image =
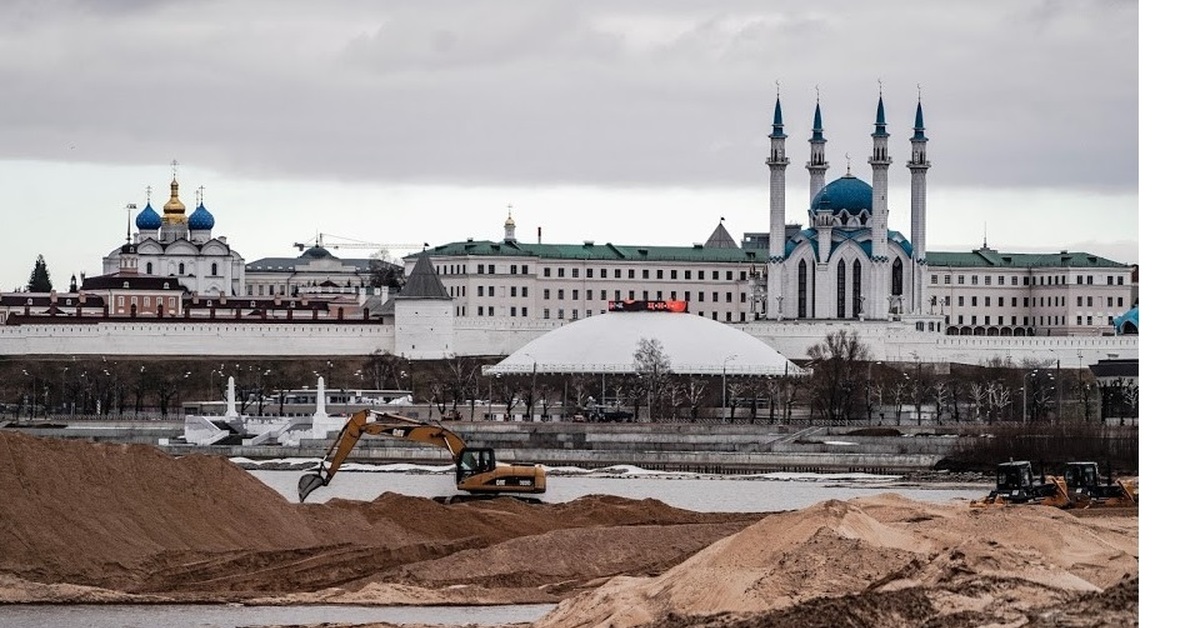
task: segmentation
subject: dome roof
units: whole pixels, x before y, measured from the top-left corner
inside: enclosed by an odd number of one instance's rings
[[[211,213],[207,210],[201,201],[201,203],[189,218],[188,223],[189,230],[211,230],[215,224],[215,220]]]
[[[320,246],[313,246],[306,249],[300,257],[302,258],[317,259],[334,257],[328,250]]]
[[[864,210],[870,211],[872,207],[872,190],[869,184],[849,174],[847,174],[825,186],[812,201],[811,210],[818,211],[838,212],[844,209],[854,213]]]
[[[136,216],[135,224],[139,230],[153,230],[161,228],[162,220],[158,213],[154,210],[148,202],[144,209]]]
[[[1136,335],[1139,331],[1139,311],[1136,304],[1132,309],[1118,317],[1113,322],[1116,335]]]
[[[491,369],[492,374],[541,372],[546,373],[631,373],[635,371],[634,353],[641,339],[657,339],[670,361],[671,371],[679,374],[779,375],[800,373],[800,368],[760,340],[734,327],[693,314],[661,312],[611,312],[575,321],[545,334],[518,349]]]

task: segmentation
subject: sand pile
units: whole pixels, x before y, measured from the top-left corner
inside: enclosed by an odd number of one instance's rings
[[[55,599],[97,600],[94,589],[47,589],[44,585],[64,583],[185,600],[228,600],[301,594],[332,601],[369,598],[373,603],[495,603],[507,600],[555,601],[591,580],[619,574],[653,574],[671,567],[710,543],[762,518],[757,514],[697,513],[676,509],[654,500],[589,497],[564,504],[534,505],[508,499],[445,506],[427,499],[387,494],[369,503],[334,500],[325,504],[293,504],[225,459],[205,456],[171,457],[150,446],[125,446],[39,438],[0,430],[0,577],[7,601]]]
[[[813,613],[823,608],[827,620],[845,612],[841,605],[865,609],[861,625],[918,626],[935,617],[947,618],[943,625],[981,625],[980,617],[1007,623],[1052,604],[1066,603],[1120,584],[1138,571],[1137,517],[1082,519],[1054,508],[1036,507],[973,511],[961,504],[941,506],[912,501],[893,494],[847,501],[827,501],[802,510],[769,516],[740,532],[720,540],[660,576],[652,578],[616,577],[596,590],[565,601],[538,623],[538,628],[708,625],[702,617],[718,615],[721,623],[752,615],[760,622],[768,615],[801,608]],[[783,622],[774,625],[828,625]],[[974,617],[960,624],[951,619]]]

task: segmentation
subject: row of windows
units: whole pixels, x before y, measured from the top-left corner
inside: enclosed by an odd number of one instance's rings
[[[1033,285],[1060,285],[1068,283],[1065,275],[1044,276],[1043,274]],[[1031,285],[1031,276],[1020,277],[1013,274],[1010,278],[1012,286],[1025,285]],[[1094,275],[1076,275],[1076,285],[1094,285]],[[1107,275],[1107,285],[1124,285],[1124,276]],[[979,285],[980,275],[970,275],[970,285]],[[995,275],[997,279],[997,285],[1004,286],[1006,281],[1006,275]],[[983,275],[983,285],[992,285],[992,275]],[[966,275],[956,275],[956,283],[960,285],[965,284]],[[934,285],[939,284],[939,276],[933,273],[930,277],[930,283]],[[950,285],[952,275],[944,274],[941,281],[946,285]]]
[[[144,296],[141,298],[143,307],[151,307],[151,296]],[[117,296],[117,303],[118,307],[125,307],[126,296]],[[176,297],[168,297],[167,304],[170,308],[174,308],[176,305]],[[164,297],[159,296],[157,297],[153,297],[156,305],[164,305]],[[138,301],[138,297],[134,296],[130,298],[130,305],[136,305]]]
[[[654,269],[652,278],[661,280],[665,279],[679,280],[681,275],[683,280],[693,280],[693,270],[687,269],[681,271],[677,269]],[[636,269],[613,268],[613,279],[622,279],[623,270],[627,271],[624,278],[635,279],[637,275]],[[595,278],[594,268],[584,268],[583,278]],[[698,281],[706,280],[706,270],[695,270],[695,276]],[[651,280],[651,269],[643,268],[641,272],[641,279]],[[555,274],[559,278],[565,278],[567,269],[563,267],[558,267]],[[570,268],[570,278],[580,278],[580,268]],[[608,279],[608,268],[599,268],[599,279]],[[725,270],[725,281],[734,281],[734,270]],[[716,281],[720,280],[720,271],[714,269],[711,273],[711,280]],[[746,271],[738,271],[738,281],[745,281],[747,277]],[[543,277],[548,278],[552,276],[551,268],[543,268]]]
[[[717,270],[663,269],[653,269],[653,278],[678,280],[682,276],[683,280],[705,280],[710,277],[714,281],[721,281],[721,271]],[[454,264],[437,266],[436,271],[440,274],[465,274],[466,265]],[[596,278],[596,268],[579,268],[570,268],[570,278]],[[626,278],[633,279],[637,278],[636,269],[612,268],[612,278],[617,279]],[[546,266],[543,270],[543,277],[548,278],[554,277],[566,278],[568,269],[564,267],[551,268]],[[496,264],[477,264],[477,274],[496,274]],[[529,265],[514,265],[509,265],[509,274],[529,275]],[[602,279],[609,278],[609,267],[598,268],[598,277]],[[652,275],[651,269],[641,269],[641,279],[651,279]],[[724,276],[726,281],[734,281],[734,271],[726,270]],[[747,271],[737,271],[738,281],[746,281]]]
[[[1065,325],[1065,317],[1059,316],[1036,316],[1037,325]],[[1101,317],[1085,316],[1076,316],[1076,326],[1083,326],[1086,318],[1086,326],[1093,326],[1095,319]],[[980,316],[972,315],[970,319],[970,325],[978,325]],[[982,325],[991,325],[992,316],[984,315]],[[1029,327],[1031,317],[1023,316],[1021,325]],[[966,324],[964,315],[958,315],[956,324],[961,325]],[[1004,325],[1004,316],[996,316],[996,325]],[[1009,325],[1017,325],[1017,316],[1011,316]],[[1114,320],[1114,316],[1107,316],[1107,325],[1111,326]],[[946,323],[950,325],[950,316],[946,316]]]
[[[623,293],[621,290],[612,290],[612,296],[613,300],[638,298],[635,290],[628,290]],[[497,297],[496,286],[477,286],[477,296]],[[670,300],[676,300],[680,297],[678,291],[666,291],[655,291],[654,299],[659,300],[666,298]],[[593,300],[596,292],[591,289],[583,290],[584,300]],[[573,288],[570,292],[570,300],[580,300],[581,291]],[[598,291],[600,300],[605,301],[609,299],[609,292],[606,288]],[[566,289],[556,289],[557,300],[566,300]],[[518,287],[510,286],[508,292],[509,298],[516,298],[518,294]],[[519,289],[520,298],[528,298],[528,287],[522,285]],[[725,292],[725,303],[734,303],[734,292]],[[692,291],[683,291],[683,300],[691,303],[693,295]],[[707,293],[700,291],[695,293],[698,302],[705,302]],[[711,294],[711,302],[720,302],[720,292],[714,290]],[[552,289],[543,289],[543,300],[550,300],[552,296]],[[642,290],[640,299],[645,300],[651,300],[650,291]],[[746,293],[739,293],[740,302],[745,303],[747,299]],[[500,287],[499,296],[504,297],[504,288]],[[452,289],[452,293],[459,293],[461,289]],[[451,296],[460,296],[455,294]]]
[[[211,271],[210,276],[218,276],[218,267],[217,263],[212,263],[210,269]],[[184,263],[179,263],[177,268],[178,268],[177,274],[182,276],[186,274]],[[146,267],[146,274],[153,275],[153,262],[147,262]]]
[[[491,297],[496,297],[496,286],[486,286],[486,296]],[[509,286],[509,297],[517,297],[518,293],[518,287],[514,286]],[[528,286],[522,286],[519,290],[521,297],[528,297]],[[481,297],[485,296],[485,286],[477,286],[477,296]],[[504,290],[502,286],[500,289],[500,296],[504,296]],[[462,296],[460,295],[451,295],[454,296]]]
[[[1066,305],[1066,298],[1061,296],[1053,296],[1051,297],[1038,297],[1032,299],[1036,307],[1061,307]],[[970,296],[970,303],[971,307],[979,307],[981,298],[984,307],[992,307],[992,296]],[[1003,307],[1007,304],[1012,307],[1018,306],[1018,297],[1010,297],[998,296],[995,303],[999,307]],[[1094,297],[1090,296],[1077,296],[1077,307],[1092,307],[1096,305]],[[1105,297],[1107,307],[1124,307],[1124,298],[1120,296],[1116,297]],[[1020,297],[1021,307],[1030,307],[1031,297]],[[967,297],[959,295],[956,304],[960,307],[965,307]]]

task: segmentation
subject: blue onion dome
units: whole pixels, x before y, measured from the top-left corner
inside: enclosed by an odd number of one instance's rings
[[[810,208],[815,211],[826,211],[835,212],[847,210],[854,214],[864,210],[870,212],[873,202],[871,185],[851,175],[847,174],[825,186],[815,198]]]
[[[148,202],[144,209],[137,215],[135,223],[139,230],[155,230],[160,228],[162,223],[161,217],[151,206]]]
[[[191,230],[211,230],[215,224],[215,220],[213,216],[204,206],[202,201],[188,219],[188,228]]]

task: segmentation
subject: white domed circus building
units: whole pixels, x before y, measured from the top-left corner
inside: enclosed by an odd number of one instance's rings
[[[764,342],[734,327],[686,312],[656,311],[611,311],[605,315],[578,320],[547,333],[528,343],[491,368],[487,374],[495,375],[541,373],[577,374],[598,373],[634,373],[639,369],[635,355],[643,341],[658,341],[671,372],[689,375],[731,375],[782,376],[799,374],[801,369]]]

